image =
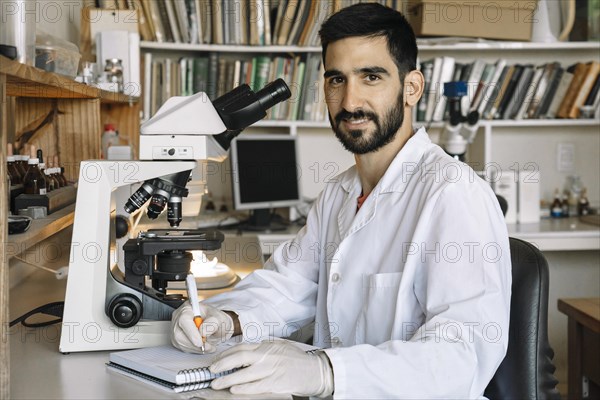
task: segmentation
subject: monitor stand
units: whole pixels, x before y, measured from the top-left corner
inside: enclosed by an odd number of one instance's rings
[[[271,209],[257,209],[253,210],[249,219],[240,225],[240,229],[247,231],[259,232],[264,231],[277,231],[286,230],[288,226],[283,223],[276,221],[272,221],[272,216]]]

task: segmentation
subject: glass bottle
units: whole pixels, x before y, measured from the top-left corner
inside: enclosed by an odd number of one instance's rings
[[[587,198],[587,189],[583,188],[579,199],[578,208],[578,215],[580,216],[584,216],[589,214],[590,212],[589,206],[589,202]]]
[[[12,143],[8,143],[7,148],[7,171],[11,178],[11,183],[14,185],[21,184],[22,182],[23,176],[20,169],[17,167],[15,157],[13,153],[13,148]]]
[[[68,186],[68,182],[65,176],[64,175],[64,167],[59,164],[59,160],[58,155],[54,155],[54,164],[56,169],[57,167],[57,179],[60,181],[61,187]]]
[[[563,193],[561,202],[562,212],[562,217],[569,217],[570,215],[570,208],[568,198],[569,200],[569,192],[570,191],[567,190],[563,191]]]
[[[554,199],[550,207],[550,216],[555,218],[559,218],[562,217],[562,205],[560,197],[560,192],[558,188],[555,191]]]
[[[117,84],[118,92],[122,93],[124,88],[122,60],[114,58],[112,59],[107,59],[104,71],[105,71],[108,82]]]
[[[28,169],[24,179],[24,190],[25,194],[46,195],[46,181],[39,168],[39,160],[36,158],[29,158],[28,163],[29,168]]]
[[[28,168],[28,164],[27,164],[29,157],[28,155],[16,155],[15,158],[17,168],[19,168],[20,172],[24,179],[24,177]]]
[[[41,149],[37,149],[37,158],[39,163],[38,166],[40,170],[41,173],[46,181],[46,188],[47,192],[51,192],[54,188],[53,182],[50,182],[50,179],[46,173],[46,165],[43,158],[43,152]]]
[[[57,168],[55,167],[53,162],[54,158],[52,157],[48,157],[49,167],[47,170],[50,178],[54,181],[54,185],[55,189],[62,187],[62,183],[58,177],[57,174]]]

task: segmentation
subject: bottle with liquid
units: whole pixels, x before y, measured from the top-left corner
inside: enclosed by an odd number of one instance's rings
[[[42,173],[39,168],[39,160],[35,157],[30,157],[28,161],[28,169],[24,179],[24,190],[25,194],[46,195],[46,181],[45,177]]]
[[[12,143],[8,143],[7,150],[7,170],[9,175],[11,179],[11,184],[14,185],[21,184],[23,177],[19,168],[17,167],[15,157],[13,154],[13,150]]]
[[[23,155],[15,155],[16,166],[19,170],[24,179],[24,177],[27,171],[28,167],[27,163],[29,158],[29,155],[25,155],[21,154]],[[21,150],[24,151],[24,150],[25,149]]]
[[[554,199],[550,207],[550,216],[554,218],[558,218],[562,217],[562,212],[563,212],[559,189],[557,188],[555,191]]]
[[[577,211],[579,216],[584,216],[589,214],[590,213],[590,209],[589,202],[587,196],[587,189],[583,187],[579,200],[578,207]]]
[[[68,182],[65,176],[64,175],[64,167],[60,165],[58,155],[54,155],[54,164],[56,169],[57,167],[57,178],[60,182],[61,187],[68,186]]]
[[[569,192],[566,189],[563,193],[561,202],[562,212],[562,217],[566,217],[565,218],[570,216],[569,196]]]
[[[48,157],[48,167],[46,170],[49,177],[54,183],[54,188],[57,189],[61,187],[62,186],[60,181],[58,177],[57,176],[57,170],[54,166],[54,161],[53,163],[54,158],[52,156]]]
[[[46,192],[50,192],[55,189],[54,188],[54,184],[53,183],[46,172],[46,165],[44,161],[43,155],[43,151],[41,149],[37,149],[37,153],[36,153],[39,164],[38,165],[39,169],[43,176],[46,181]]]

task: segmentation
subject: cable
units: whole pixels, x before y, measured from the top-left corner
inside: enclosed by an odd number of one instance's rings
[[[10,322],[9,327],[11,327],[21,322],[23,326],[31,328],[37,328],[49,326],[58,323],[62,322],[63,313],[64,309],[64,301],[60,301],[47,304],[36,308],[26,313],[21,316]],[[42,314],[55,316],[60,318],[44,322],[36,323],[28,323],[26,320],[30,317],[38,314]]]

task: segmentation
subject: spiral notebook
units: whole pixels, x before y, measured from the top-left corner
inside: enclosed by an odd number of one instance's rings
[[[202,355],[185,353],[178,350],[171,346],[151,347],[110,353],[107,365],[109,369],[130,377],[177,393],[201,389],[209,387],[212,380],[216,378],[233,372],[233,370],[218,374],[211,373],[208,368],[219,353],[236,344],[235,342],[226,342],[218,346],[215,353]]]
[[[148,384],[178,393],[208,388],[212,379],[232,373],[236,370],[227,371],[219,374],[210,373],[209,367],[218,354],[240,342],[233,339],[218,345],[215,353],[207,354],[191,354],[182,352],[171,346],[150,347],[110,353],[107,367],[111,370]],[[317,347],[295,342],[293,343],[308,353],[316,351]]]

